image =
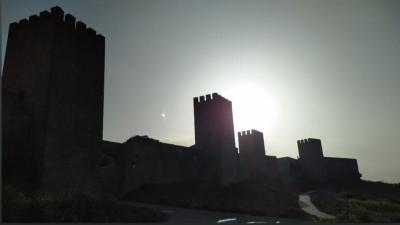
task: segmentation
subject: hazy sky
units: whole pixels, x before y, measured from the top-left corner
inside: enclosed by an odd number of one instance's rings
[[[73,0],[63,1],[41,0],[1,0],[1,45],[3,59],[8,29],[8,24],[57,5],[106,37],[105,93],[104,114],[104,140],[122,142],[134,135],[147,135],[165,142],[191,146],[194,142],[193,97],[214,92],[219,93],[233,102],[235,131],[255,128],[263,132],[268,155],[298,157],[296,140],[309,137],[321,138],[325,156],[357,158],[360,171],[365,179],[400,183],[400,1],[368,0],[303,1],[299,0],[286,1],[250,0],[246,1],[224,0],[197,1],[183,0],[150,0],[134,1],[112,0]]]

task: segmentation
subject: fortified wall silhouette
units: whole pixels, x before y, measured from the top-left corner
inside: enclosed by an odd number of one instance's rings
[[[265,154],[265,145],[262,131],[250,130],[238,132],[239,152],[234,145],[234,141],[232,109],[232,103],[216,93],[194,98],[195,145],[188,147],[174,145],[163,143],[145,136],[136,136],[123,143],[104,142],[104,156],[109,158],[103,169],[103,178],[109,177],[114,179],[122,174],[123,178],[117,182],[109,180],[107,189],[119,197],[146,184],[180,182],[189,182],[227,184],[240,181],[273,182],[281,184],[281,188],[290,189],[299,185],[304,188],[327,187],[334,184],[347,184],[357,182],[361,176],[355,159],[324,157],[320,140],[311,138],[298,141],[299,159],[295,159],[288,157],[279,158]],[[123,188],[111,185],[118,182]]]
[[[95,191],[99,188],[100,175],[99,170],[102,149],[104,74],[105,38],[81,22],[75,23],[75,18],[69,14],[65,15],[61,7],[53,7],[50,12],[45,10],[38,15],[33,15],[16,23],[10,24],[2,78],[2,147],[3,183],[9,183],[27,192],[41,189],[49,191],[75,187]]]
[[[135,136],[122,143],[116,143],[102,140],[103,120],[105,38],[81,22],[75,23],[75,18],[69,14],[65,15],[60,7],[52,7],[51,12],[45,11],[10,25],[2,79],[2,148],[3,184],[9,184],[26,193],[34,193],[38,191],[58,191],[66,189],[74,189],[120,196],[146,184],[178,182],[193,182],[223,185],[244,180],[255,180],[259,182],[284,181],[288,186],[297,184],[299,180],[305,181],[309,184],[321,185],[328,182],[354,182],[360,179],[356,159],[324,158],[320,139],[298,140],[299,156],[298,160],[287,157],[280,158],[265,155],[265,146],[263,134],[255,130],[238,132],[239,150],[235,147],[234,126],[231,101],[215,93],[193,98],[194,115],[195,145],[187,147],[163,143],[145,136]]]
[[[321,141],[318,139],[308,138],[310,139],[298,140],[297,142],[299,154],[299,161],[302,166],[302,169],[308,174],[309,178],[315,181],[321,182],[325,182],[328,180],[326,168],[323,154]]]
[[[268,171],[266,166],[265,155],[265,151],[263,135],[262,133],[256,130],[249,130],[247,131],[238,132],[238,140],[240,152],[240,168],[242,176],[246,178],[257,177],[262,177],[266,175]]]

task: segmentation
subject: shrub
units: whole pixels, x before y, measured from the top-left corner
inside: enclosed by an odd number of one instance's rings
[[[87,193],[82,193],[76,190],[72,190],[56,193],[44,193],[38,194],[30,198],[19,192],[10,186],[3,187],[3,222],[158,222],[166,219],[164,214],[155,210],[146,208],[126,206],[117,205],[111,199],[97,197]]]
[[[3,187],[2,194],[2,215],[3,221],[16,222],[23,222],[36,221],[40,218],[42,214],[41,212],[32,201],[31,199],[27,197],[22,193],[18,192],[14,187],[6,185],[8,186]]]
[[[387,198],[379,197],[379,198],[375,195],[370,196],[364,193],[364,194],[347,192],[337,193],[335,199],[331,201],[325,201],[320,199],[318,195],[311,195],[312,202],[322,211],[326,212],[335,216],[337,222],[394,222],[399,221],[400,215],[400,204],[397,202]]]

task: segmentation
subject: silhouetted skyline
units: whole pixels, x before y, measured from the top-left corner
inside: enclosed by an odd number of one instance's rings
[[[1,4],[2,38],[2,66],[9,23],[56,5],[85,21],[106,37],[104,139],[112,141],[123,141],[136,134],[149,136],[167,142],[189,146],[194,144],[194,129],[192,97],[205,93],[218,92],[232,100],[233,113],[235,122],[235,132],[254,128],[263,131],[267,154],[272,155],[297,157],[296,140],[305,137],[315,137],[323,139],[324,154],[331,156],[357,158],[364,179],[398,182],[400,168],[398,164],[400,131],[400,104],[398,100],[400,93],[400,14],[400,3],[396,1],[235,1],[77,1],[56,1],[46,0],[31,2],[11,0],[3,0]]]

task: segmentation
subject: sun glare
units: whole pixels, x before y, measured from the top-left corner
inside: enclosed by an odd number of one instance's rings
[[[226,89],[227,90],[223,92],[225,96],[232,101],[233,114],[235,125],[235,130],[238,131],[253,129],[256,129],[263,132],[267,131],[273,128],[276,123],[278,114],[277,112],[278,108],[277,107],[276,102],[272,94],[268,92],[268,90],[260,84],[252,83],[242,83]]]

